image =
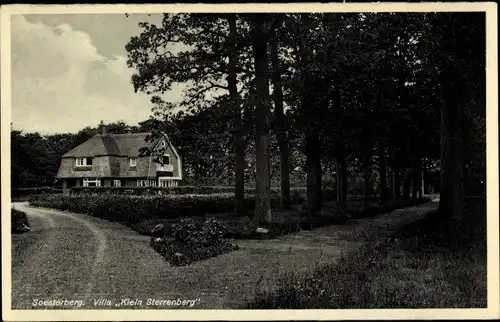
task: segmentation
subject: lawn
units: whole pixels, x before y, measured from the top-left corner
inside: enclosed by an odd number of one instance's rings
[[[318,267],[308,276],[289,274],[282,277],[278,292],[258,294],[248,308],[261,309],[272,309],[377,308],[459,308],[486,307],[486,279],[485,200],[471,199],[466,202],[466,219],[469,229],[460,236],[451,237],[441,234],[436,228],[436,215],[432,215],[411,225],[405,227],[391,238],[376,241],[371,237],[371,242],[357,251],[342,258],[338,263]],[[366,235],[355,235],[351,238],[367,242]]]

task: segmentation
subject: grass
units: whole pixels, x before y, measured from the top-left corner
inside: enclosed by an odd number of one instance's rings
[[[344,257],[335,265],[319,266],[309,276],[290,274],[282,277],[278,292],[258,294],[253,302],[248,304],[248,308],[259,309],[274,309],[377,308],[473,308],[486,307],[486,275],[485,202],[480,200],[467,200],[464,220],[469,222],[468,229],[463,231],[461,236],[449,235],[437,229],[438,214],[430,215],[424,219],[405,227],[387,240],[369,243],[359,250]]]
[[[223,223],[228,230],[223,237],[238,239],[272,239],[301,230],[309,230],[327,225],[344,224],[349,218],[343,213],[339,213],[339,209],[335,206],[334,202],[329,201],[325,201],[317,216],[311,220],[305,217],[304,213],[305,205],[294,205],[289,209],[284,211],[277,209],[272,209],[273,221],[268,227],[269,231],[267,234],[260,234],[255,231],[259,226],[258,222],[250,216],[236,216],[231,213],[214,214],[198,217],[190,217],[199,224],[208,218],[214,218]],[[363,203],[355,200],[347,202],[349,214],[354,214],[350,217],[359,218],[373,217],[379,214],[391,212],[392,210],[427,202],[428,198],[419,200],[412,200],[394,203],[389,203],[382,207],[374,206],[374,209],[365,209]],[[153,218],[129,225],[131,228],[141,234],[150,236],[152,230],[156,225],[162,224],[168,229],[180,220],[178,219]]]

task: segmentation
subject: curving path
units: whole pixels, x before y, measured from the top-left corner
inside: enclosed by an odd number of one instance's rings
[[[341,234],[363,224],[357,221],[347,225],[323,227],[312,232],[303,231],[274,240],[261,241],[243,240],[237,241],[240,250],[223,255],[185,267],[172,267],[149,246],[149,237],[143,236],[120,224],[88,216],[49,209],[31,207],[26,203],[12,203],[16,209],[26,212],[32,232],[20,235],[12,235],[12,309],[120,309],[235,308],[253,298],[257,289],[274,289],[281,274],[287,272],[306,272],[319,264],[336,262],[342,254],[358,247],[359,243],[346,241]],[[408,223],[436,209],[436,203],[430,203],[378,217],[377,221],[384,225],[384,218],[389,218],[387,222]],[[42,306],[34,304],[42,301]],[[152,298],[156,303],[147,300]]]

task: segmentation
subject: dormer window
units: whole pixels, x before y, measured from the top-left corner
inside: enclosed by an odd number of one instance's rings
[[[76,161],[76,167],[81,167],[92,166],[93,162],[92,163],[93,159],[91,158],[77,158]]]
[[[130,165],[130,167],[136,167],[137,163],[137,158],[131,158],[129,159]]]

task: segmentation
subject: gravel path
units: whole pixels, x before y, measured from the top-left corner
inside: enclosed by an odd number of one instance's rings
[[[125,226],[89,216],[48,209],[30,207],[27,203],[13,203],[16,209],[26,212],[32,231],[21,235],[12,235],[12,309],[146,309],[202,308],[206,309],[235,308],[252,299],[256,291],[262,289],[270,290],[274,288],[280,275],[288,271],[298,271],[307,272],[319,264],[334,263],[345,253],[353,250],[362,245],[362,241],[346,237],[346,233],[366,228],[381,230],[388,226],[387,234],[399,226],[416,220],[435,210],[437,206],[436,202],[397,211],[371,219],[353,221],[347,225],[318,228],[313,231],[303,231],[273,240],[238,240],[239,250],[184,267],[172,267],[149,246],[149,238],[138,234]]]

